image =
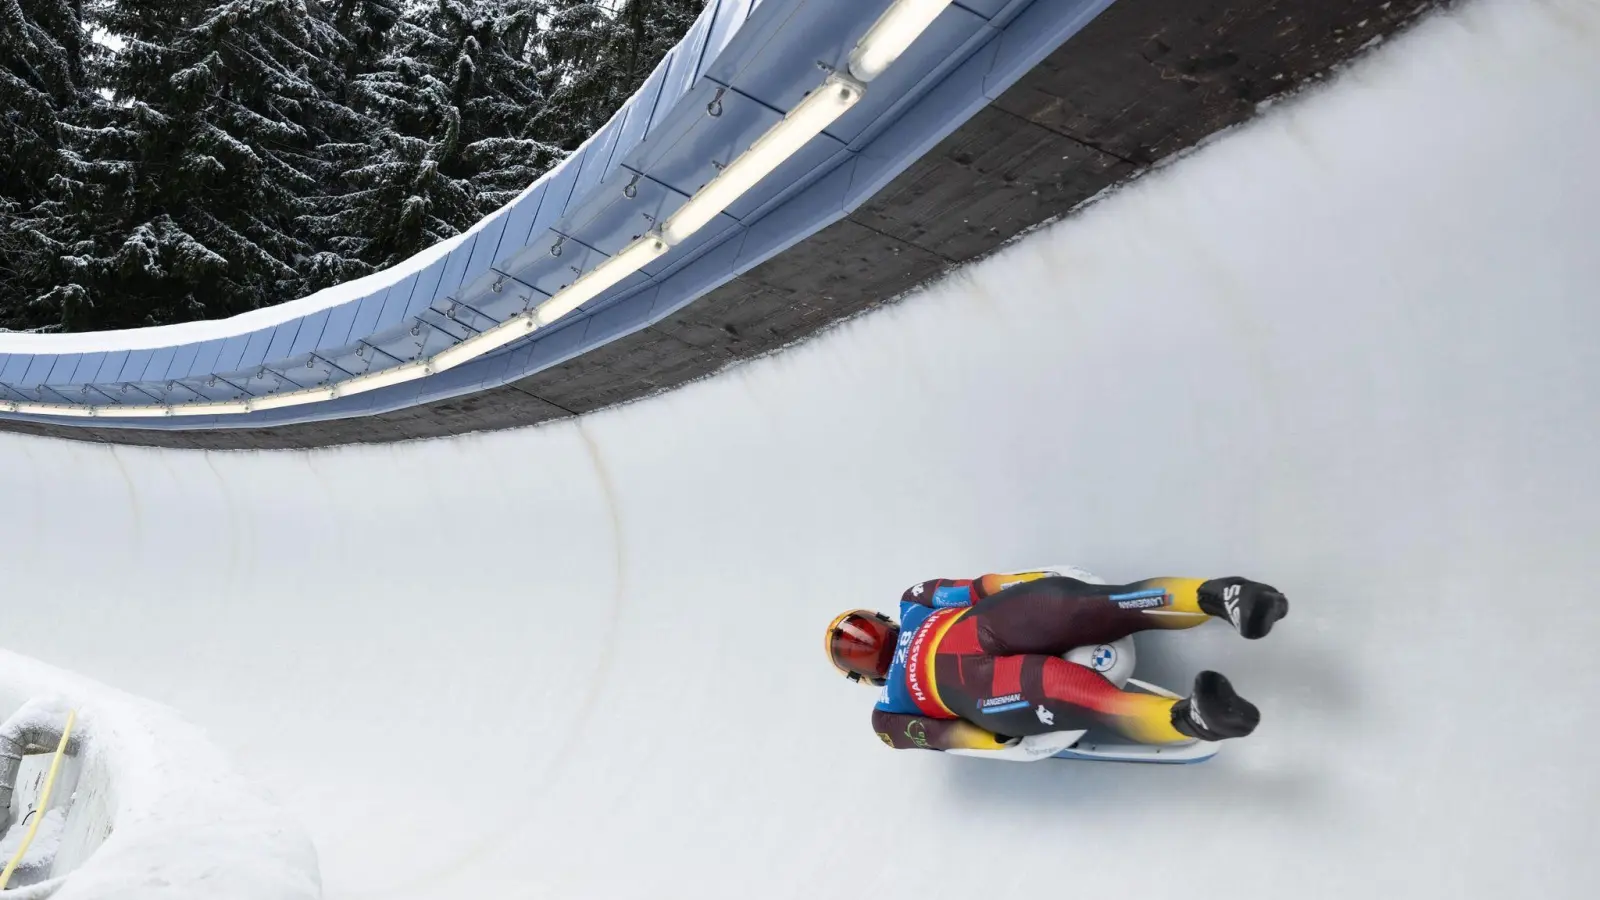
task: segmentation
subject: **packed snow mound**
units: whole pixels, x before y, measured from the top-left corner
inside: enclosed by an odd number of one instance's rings
[[[61,900],[218,900],[313,900],[322,894],[316,852],[302,829],[258,787],[242,779],[204,733],[170,710],[19,655],[0,650],[0,716],[63,717],[68,709],[78,710],[73,743],[78,749],[78,773],[72,806],[46,812],[26,862],[82,853],[82,859],[57,859],[55,878],[5,894],[20,899],[49,896]],[[11,858],[25,829],[18,823],[0,841],[0,863]]]
[[[54,859],[61,846],[66,813],[63,809],[52,808],[39,817],[40,823],[33,840],[17,867],[19,873],[35,867],[45,866]],[[15,855],[20,847],[29,827],[27,822],[14,824],[0,839],[0,861],[9,862]]]

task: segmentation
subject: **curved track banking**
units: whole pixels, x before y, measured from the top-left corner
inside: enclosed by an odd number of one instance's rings
[[[1482,0],[1425,23],[1321,89],[914,297],[792,349],[665,395],[568,423],[440,441],[286,453],[177,453],[0,436],[7,645],[182,709],[286,801],[318,842],[328,898],[417,897],[871,896],[885,900],[1046,890],[1084,896],[1347,897],[1364,888],[1410,897],[1588,896],[1583,865],[1600,777],[1588,759],[1600,666],[1590,648],[1600,616],[1586,589],[1600,528],[1595,211],[1600,205],[1600,8],[1585,0]],[[818,653],[819,630],[840,607],[890,604],[908,582],[1062,559],[1119,579],[1154,574],[1254,574],[1290,592],[1295,612],[1268,641],[1245,645],[1219,627],[1142,642],[1164,658],[1157,679],[1180,684],[1202,665],[1223,669],[1264,711],[1261,732],[1201,767],[1011,764],[883,750],[867,726],[871,694],[838,680]]]

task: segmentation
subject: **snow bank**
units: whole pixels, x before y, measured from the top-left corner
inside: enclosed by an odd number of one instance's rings
[[[322,894],[316,853],[301,829],[255,787],[241,779],[205,734],[170,710],[16,654],[0,650],[0,717],[8,716],[30,701],[29,709],[79,710],[75,732],[82,741],[71,807],[47,813],[28,859],[42,859],[55,848],[54,879],[6,893],[17,900],[49,896],[62,900],[228,898],[232,900],[309,900]],[[0,844],[8,860],[23,830],[18,824]],[[74,786],[66,779],[57,788]]]
[[[61,848],[66,816],[66,810],[53,807],[44,814],[34,838],[13,876],[12,884],[19,884],[18,876],[33,868],[45,866],[54,858]],[[25,822],[18,822],[0,840],[0,861],[9,861],[15,854],[27,832],[29,824]]]

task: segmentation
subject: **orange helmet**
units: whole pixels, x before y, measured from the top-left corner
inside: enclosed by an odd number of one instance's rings
[[[866,681],[880,686],[886,683],[886,677],[893,659],[900,628],[894,620],[878,612],[857,609],[845,612],[834,619],[828,628],[825,637],[825,645],[830,659],[835,667],[853,681]]]

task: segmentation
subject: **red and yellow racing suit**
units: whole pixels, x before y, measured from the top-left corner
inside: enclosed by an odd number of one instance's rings
[[[1108,643],[1142,630],[1194,627],[1210,618],[1199,607],[1198,590],[1204,579],[1158,578],[1125,585],[1097,585],[1047,572],[987,576],[971,580],[936,579],[913,586],[901,598],[901,627],[895,657],[873,716],[873,728],[885,743],[898,749],[999,749],[1011,738],[1101,725],[1142,743],[1175,743],[1190,740],[1171,725],[1172,699],[1119,689],[1101,674],[1059,657],[1074,647]]]

